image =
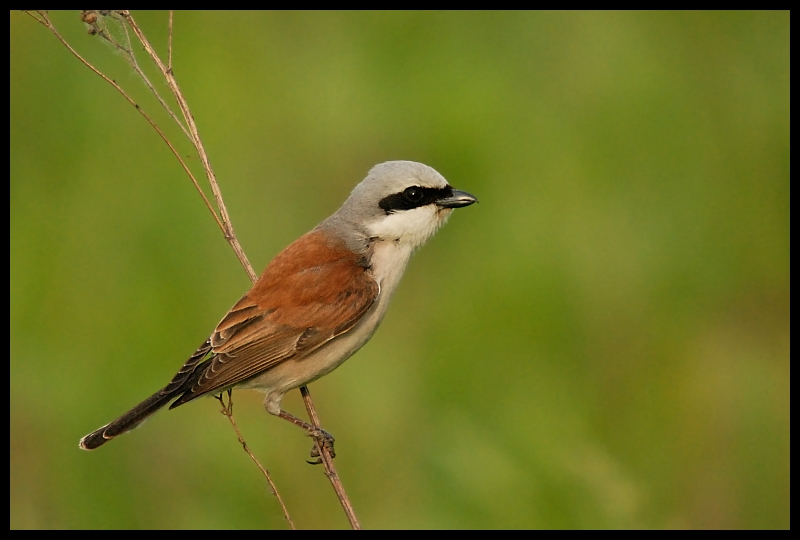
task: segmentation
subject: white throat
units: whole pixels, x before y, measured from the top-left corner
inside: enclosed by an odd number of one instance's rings
[[[382,240],[410,246],[413,251],[425,243],[448,219],[453,209],[439,207],[432,204],[413,209],[389,214],[381,217],[367,224],[367,228],[371,236]]]

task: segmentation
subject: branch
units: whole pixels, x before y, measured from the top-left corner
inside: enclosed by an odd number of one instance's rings
[[[29,11],[25,12],[38,22],[48,28],[73,55],[92,71],[116,89],[148,122],[156,131],[179,162],[191,180],[196,189],[203,199],[207,207],[212,214],[219,227],[222,228],[222,223],[205,195],[191,171],[175,148],[164,133],[143,109],[114,81],[101,72],[74,50],[56,29],[50,20],[46,11],[38,11],[34,12],[41,18],[38,18]]]
[[[162,106],[187,137],[192,140],[188,130],[175,114],[150,81],[139,65],[130,43],[128,28],[122,15],[113,10],[99,12],[93,11],[81,11],[81,20],[90,26],[89,33],[101,37],[113,45],[124,57],[157,99]],[[109,19],[120,26],[124,32],[125,38],[125,44],[121,43],[117,40],[108,23]]]
[[[117,46],[126,56],[133,67],[194,145],[207,176],[219,212],[218,216],[186,164],[163,132],[154,122],[117,83],[98,70],[75,51],[58,32],[50,20],[46,11],[39,10],[34,13],[26,11],[32,18],[52,31],[63,45],[86,66],[116,89],[139,111],[162,138],[189,176],[240,262],[254,284],[257,280],[257,276],[237,239],[217,181],[188,104],[179,87],[172,71],[172,43],[173,11],[169,16],[168,51],[168,64],[164,64],[128,10],[113,12],[82,12],[82,19],[94,28],[99,17],[110,15],[116,19],[117,14],[127,34],[127,22],[162,75],[176,100],[186,123],[185,128],[160,96],[139,67],[132,52],[132,48],[126,48],[110,38],[107,31],[103,34],[99,28],[97,33]],[[361,528],[337,472],[328,448],[318,444],[318,450],[328,478],[353,528]],[[307,387],[303,385],[300,389],[310,420],[315,427],[320,428],[319,420]],[[244,448],[266,476],[280,502],[289,523],[294,527],[266,469],[261,466],[246,446],[233,420],[231,407],[231,421]]]
[[[244,268],[253,283],[257,280],[257,276],[239,243],[235,235],[232,224],[214,173],[187,102],[178,85],[172,70],[163,63],[144,34],[138,26],[128,10],[122,10],[121,15],[125,18],[151,58],[161,72],[178,103],[189,130],[190,138],[195,146],[206,174],[217,204],[222,221],[222,228],[224,236],[231,246]]]
[[[296,530],[296,528],[290,517],[287,509],[270,475],[268,470],[264,468],[250,450],[242,436],[233,416],[232,390],[228,390],[228,403],[226,404],[223,399],[223,395],[215,396],[222,405],[221,413],[227,417],[236,433],[239,441],[245,451],[259,468],[266,478],[271,487],[272,493],[276,496],[283,511],[285,518],[290,525],[291,529]]]
[[[193,142],[199,155],[219,209],[223,225],[223,232],[248,273],[252,282],[256,283],[257,277],[245,255],[236,237],[218,184],[207,154],[202,143],[194,118],[174,76],[172,69],[164,64],[128,10],[124,10],[120,13],[126,18],[132,29],[166,80],[176,99],[186,122]],[[360,528],[346,493],[333,463],[333,459],[327,448],[322,448],[320,453],[328,477],[338,497],[354,528]],[[316,413],[308,389],[304,386],[301,390],[309,415],[315,427],[320,427]]]
[[[356,515],[337,473],[332,458],[327,447],[315,440],[315,445],[319,456],[326,470],[326,475],[331,483],[339,499],[345,513],[351,525],[354,530],[362,530]],[[315,409],[307,386],[301,386],[300,390],[310,419],[315,428],[322,429]]]

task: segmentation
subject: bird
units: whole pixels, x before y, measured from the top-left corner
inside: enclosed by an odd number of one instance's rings
[[[332,436],[280,408],[284,393],[314,381],[336,369],[371,338],[382,321],[412,254],[446,222],[454,209],[477,203],[477,197],[453,187],[434,168],[415,161],[387,161],[373,167],[337,211],[279,253],[269,264],[250,290],[232,307],[201,346],[186,361],[169,383],[126,413],[80,439],[79,448],[90,451],[135,428],[167,404],[170,410],[204,395],[217,395],[233,388],[253,389],[265,393],[264,404],[267,411],[306,429],[312,437],[327,438],[332,450]]]

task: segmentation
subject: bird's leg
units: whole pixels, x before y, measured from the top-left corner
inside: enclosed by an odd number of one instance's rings
[[[280,409],[279,417],[284,419],[306,430],[309,436],[315,440],[316,444],[311,453],[311,458],[318,458],[313,462],[308,462],[312,464],[320,464],[321,462],[319,450],[324,447],[329,451],[331,457],[335,457],[334,444],[335,439],[331,434],[324,430],[316,427]]]

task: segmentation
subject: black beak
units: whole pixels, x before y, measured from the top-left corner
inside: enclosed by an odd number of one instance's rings
[[[447,196],[437,199],[434,204],[444,208],[458,208],[468,206],[478,201],[476,197],[464,191],[452,189],[452,192]]]

